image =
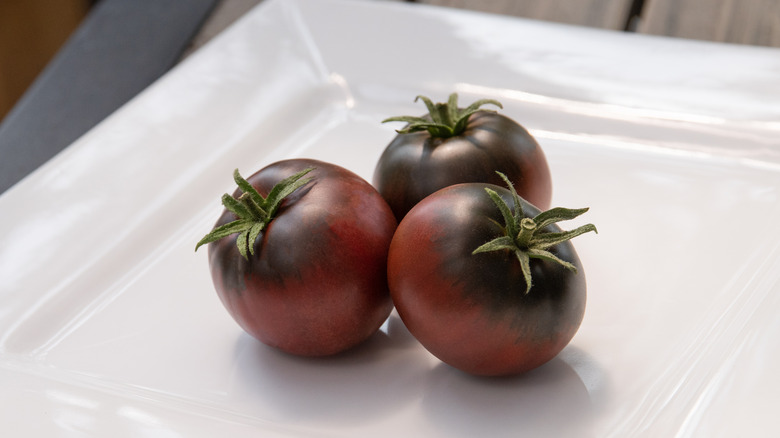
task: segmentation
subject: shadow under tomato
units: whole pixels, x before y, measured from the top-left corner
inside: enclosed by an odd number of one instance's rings
[[[390,415],[412,400],[421,398],[424,379],[431,366],[419,352],[419,348],[398,317],[392,314],[379,333],[361,345],[344,353],[328,357],[312,358],[294,356],[264,345],[247,334],[242,334],[236,345],[235,372],[231,391],[241,399],[242,404],[252,406],[252,414],[260,416],[265,420],[315,427],[353,425]]]
[[[488,436],[492,438],[507,437],[575,437],[580,438],[592,436],[591,428],[594,407],[586,385],[572,366],[560,356],[538,368],[520,376],[496,378],[474,377],[442,363],[431,370],[422,404],[426,416],[436,429],[441,429],[443,436],[456,437]]]

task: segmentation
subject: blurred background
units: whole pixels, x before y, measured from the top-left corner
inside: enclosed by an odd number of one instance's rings
[[[0,0],[0,193],[78,137],[263,0]],[[450,7],[607,29],[618,32],[632,32],[758,46],[780,47],[780,0],[353,0],[358,1],[390,1]]]
[[[92,4],[91,0],[1,0],[0,5],[0,119],[7,113],[70,35],[88,12]]]
[[[780,1],[776,0],[522,0],[416,0],[409,3],[424,3],[580,25],[698,39],[736,43],[780,47]],[[0,5],[0,120],[7,113],[99,0],[1,0]],[[224,0],[215,2],[209,16],[211,22],[200,39],[202,43],[262,0]],[[187,2],[181,1],[183,7]]]

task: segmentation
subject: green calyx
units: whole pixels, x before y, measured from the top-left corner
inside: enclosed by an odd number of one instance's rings
[[[215,228],[197,243],[195,251],[202,245],[218,240],[233,234],[239,233],[236,243],[240,254],[248,261],[249,254],[254,255],[254,242],[275,216],[282,201],[296,190],[309,182],[310,178],[302,179],[303,176],[310,172],[314,168],[308,168],[278,182],[265,199],[246,179],[240,175],[238,169],[233,172],[234,180],[243,193],[237,199],[227,194],[222,195],[222,203],[226,209],[236,215],[238,219]]]
[[[555,256],[549,249],[556,245],[567,241],[582,234],[592,231],[597,233],[596,227],[592,224],[583,225],[571,231],[551,232],[543,230],[546,226],[565,220],[571,220],[587,212],[588,208],[577,209],[555,208],[540,213],[533,218],[524,217],[519,196],[511,183],[504,174],[497,172],[507,185],[512,195],[514,202],[514,210],[493,190],[489,188],[484,188],[501,212],[504,220],[504,227],[505,235],[496,238],[475,249],[472,254],[507,250],[513,252],[520,263],[527,287],[524,293],[528,294],[532,286],[532,279],[530,265],[530,260],[535,258],[555,262],[576,273],[576,267],[572,264]]]
[[[487,104],[491,104],[503,109],[502,104],[496,100],[488,99],[478,100],[466,108],[459,108],[457,103],[458,97],[457,93],[452,93],[446,103],[434,103],[426,96],[416,96],[415,103],[418,99],[424,102],[429,112],[430,119],[413,116],[402,116],[387,118],[382,123],[399,121],[408,123],[406,127],[396,132],[401,133],[409,133],[427,130],[432,137],[441,138],[447,138],[461,134],[465,129],[470,116],[478,111],[481,111],[480,107]]]

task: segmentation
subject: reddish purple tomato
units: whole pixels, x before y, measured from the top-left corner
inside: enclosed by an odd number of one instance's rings
[[[447,364],[471,374],[492,376],[518,374],[540,366],[554,357],[569,343],[581,324],[586,304],[586,284],[579,259],[569,239],[586,231],[596,231],[592,224],[564,233],[553,222],[575,217],[586,210],[553,209],[544,213],[504,188],[478,183],[468,183],[451,186],[436,192],[416,205],[399,224],[390,247],[388,262],[388,277],[391,294],[397,310],[405,325],[427,350]],[[513,213],[518,201],[522,206],[522,217],[503,215],[494,200],[486,192],[486,188],[492,189]],[[506,225],[507,218],[513,220],[524,231]]]
[[[252,215],[251,190],[238,190],[223,200],[227,208],[216,223],[212,238],[207,237],[198,244],[209,243],[209,261],[213,283],[222,302],[232,316],[244,330],[266,344],[293,354],[311,356],[329,355],[346,350],[364,341],[377,331],[393,309],[386,281],[386,261],[389,244],[397,224],[387,204],[371,185],[357,175],[336,165],[313,160],[295,159],[271,164],[245,180],[235,173],[240,188],[244,180],[258,192],[257,204],[273,216],[264,226],[252,225],[253,219],[245,220],[241,216]],[[236,229],[227,224],[237,220]],[[314,168],[303,178],[306,168]]]
[[[377,189],[388,202],[399,221],[416,204],[431,193],[450,185],[468,182],[479,182],[502,185],[503,181],[496,175],[496,171],[502,172],[510,179],[521,196],[541,209],[549,209],[552,193],[551,175],[545,155],[539,145],[526,129],[511,119],[493,111],[479,110],[482,105],[491,104],[501,107],[499,102],[487,99],[478,101],[466,108],[457,108],[457,94],[452,94],[448,102],[435,104],[423,96],[418,96],[428,106],[429,114],[422,117],[403,116],[389,118],[383,122],[402,121],[408,123],[384,150],[375,169],[372,182]]]

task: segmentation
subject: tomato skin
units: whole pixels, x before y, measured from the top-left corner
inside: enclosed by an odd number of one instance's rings
[[[313,179],[287,197],[282,203],[277,214],[255,243],[255,254],[246,259],[237,251],[236,234],[209,244],[209,261],[214,286],[225,308],[244,330],[264,343],[292,354],[311,356],[331,355],[357,345],[375,333],[391,312],[392,306],[386,280],[386,260],[389,244],[397,224],[387,204],[370,184],[352,172],[335,165],[314,160],[297,159],[273,163],[246,179],[265,197],[276,182],[308,167],[316,168],[306,176]],[[235,215],[225,210],[215,226],[235,220]]]
[[[472,254],[474,249],[501,234],[501,214],[485,192],[486,184],[457,184],[437,192],[416,205],[400,223],[391,244],[388,259],[388,278],[392,297],[398,312],[407,327],[426,349],[445,363],[471,374],[491,376],[518,374],[540,366],[554,357],[569,343],[582,322],[586,300],[586,284],[580,261],[571,243],[566,242],[549,249],[557,256],[579,268],[576,274],[553,262],[531,259],[533,288],[525,295],[525,282],[518,260],[508,251]],[[513,203],[509,190],[489,185],[512,207]],[[527,202],[522,207],[527,216],[532,217],[540,212]],[[561,231],[556,225],[551,225],[551,230]]]
[[[479,111],[471,116],[464,133],[448,138],[434,138],[427,131],[423,131],[397,135],[386,148],[380,158],[374,172],[372,183],[387,201],[399,221],[414,205],[433,192],[454,184],[470,182],[481,182],[504,186],[496,171],[504,173],[513,183],[519,195],[543,210],[549,208],[552,194],[552,183],[549,167],[542,149],[526,129],[509,118],[495,112]]]

